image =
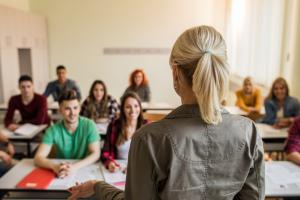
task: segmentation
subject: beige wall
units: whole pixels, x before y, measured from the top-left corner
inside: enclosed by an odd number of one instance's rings
[[[37,92],[43,92],[49,78],[48,61],[47,30],[45,18],[37,15],[32,14],[26,11],[5,6],[0,5],[0,27],[2,28],[0,32],[0,103],[7,102],[11,95],[13,95],[19,92],[17,82],[19,77],[24,69],[25,68],[20,69],[19,58],[19,49],[30,49],[30,54],[31,66],[24,67],[31,69],[25,73],[29,73],[32,77],[35,83],[35,88]]]
[[[292,96],[296,96],[300,100],[300,89],[299,85],[300,67],[300,52],[299,48],[300,42],[300,2],[297,0],[286,0],[286,6],[285,10],[286,10],[284,33],[283,39],[281,65],[282,66],[280,75],[284,77],[287,81],[290,87],[290,92]]]
[[[85,97],[93,80],[98,79],[103,79],[107,84],[110,93],[118,99],[128,85],[128,75],[135,67],[143,67],[149,77],[153,100],[167,102],[171,104],[179,104],[179,99],[173,91],[171,77],[171,72],[168,63],[169,54],[155,55],[103,55],[103,48],[117,47],[134,48],[170,48],[178,35],[187,28],[201,24],[207,24],[215,26],[223,33],[225,32],[225,4],[226,0],[187,0],[183,2],[182,0],[163,0],[141,1],[137,0],[117,1],[87,0],[30,0],[30,7],[33,12],[46,16],[48,21],[49,39],[50,71],[51,79],[55,78],[55,67],[59,64],[64,64],[68,69],[70,77],[78,81]]]
[[[295,7],[298,8],[294,11],[295,13],[295,25],[297,25],[295,29],[295,43],[292,50],[291,55],[294,59],[292,65],[293,65],[292,72],[291,81],[290,83],[292,87],[291,88],[291,93],[299,99],[300,99],[300,80],[300,51],[299,46],[300,48],[300,2],[296,0],[295,1]]]
[[[29,11],[29,1],[27,0],[0,0],[0,4],[3,5],[13,8],[20,9],[20,10]]]

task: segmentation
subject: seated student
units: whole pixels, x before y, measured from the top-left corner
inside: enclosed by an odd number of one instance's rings
[[[289,93],[289,89],[286,80],[283,78],[279,77],[273,82],[269,96],[265,99],[265,104],[264,102],[266,113],[266,114],[262,122],[268,124],[272,125],[276,128],[282,128],[287,127],[293,122],[294,118],[300,114],[300,105],[299,101],[295,98],[290,96]]]
[[[67,70],[65,66],[61,65],[59,65],[58,67],[57,65],[56,71],[58,79],[53,81],[49,82],[43,95],[47,97],[51,95],[53,96],[54,101],[58,101],[58,100],[60,96],[63,92],[68,90],[72,90],[76,91],[78,97],[81,99],[81,94],[80,90],[75,81],[67,78]]]
[[[103,147],[102,152],[101,159],[104,164],[109,170],[109,171],[114,172],[118,167],[118,163],[116,163],[115,159],[121,159],[128,160],[128,154],[131,140],[136,130],[140,128],[143,125],[147,123],[147,121],[143,119],[141,103],[139,98],[136,93],[128,92],[122,97],[121,102],[121,107],[120,116],[117,120],[112,121],[108,127],[107,134],[107,138]]]
[[[254,87],[252,80],[250,77],[246,77],[243,82],[243,88],[237,91],[236,92],[237,101],[236,102],[236,106],[237,106],[241,109],[249,113],[259,113],[262,107],[262,98],[260,89],[256,87]]]
[[[90,88],[89,95],[83,103],[81,107],[81,110],[80,115],[81,115],[94,120],[97,123],[111,122],[116,116],[119,110],[117,101],[110,95],[107,94],[107,90],[106,86],[104,82],[100,80],[95,80]]]
[[[12,144],[10,142],[7,137],[0,133],[0,177],[3,175],[12,167],[13,163],[14,148]]]
[[[128,87],[125,91],[124,94],[125,94],[128,92],[134,92],[138,94],[142,102],[150,102],[150,90],[148,81],[146,76],[142,69],[135,69],[131,74],[129,80],[130,85]]]
[[[296,118],[295,119],[289,130],[289,135],[286,144],[285,150],[287,154],[287,159],[295,163],[296,164],[300,165],[300,116]]]
[[[80,107],[79,98],[74,90],[70,90],[62,94],[59,100],[59,110],[63,118],[61,121],[48,128],[41,144],[35,156],[34,161],[37,166],[52,169],[58,176],[62,178],[77,170],[78,169],[93,163],[99,159],[100,155],[99,135],[96,129],[95,123],[91,120],[84,117],[79,117]],[[63,159],[82,159],[74,164],[66,163],[57,163],[47,158],[53,146],[55,147],[56,153],[56,158]]]
[[[287,160],[288,160],[298,165],[300,165],[300,116],[299,116],[295,118],[293,123],[289,129],[289,135],[286,144],[285,150],[287,154]],[[297,197],[287,197],[283,199],[286,200],[299,200],[299,198]]]
[[[36,125],[45,124],[50,124],[50,119],[47,112],[47,100],[45,97],[34,92],[34,87],[33,82],[31,77],[27,75],[22,75],[19,79],[19,88],[21,94],[17,95],[11,97],[9,101],[8,108],[4,121],[5,127],[12,131],[16,130],[21,124],[27,123],[31,123]],[[19,111],[22,119],[18,124],[13,121],[14,114],[17,109]]]

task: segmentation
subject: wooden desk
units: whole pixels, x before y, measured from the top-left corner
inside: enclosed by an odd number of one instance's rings
[[[19,142],[26,143],[27,147],[27,156],[31,157],[31,144],[36,136],[47,128],[48,125],[44,124],[45,125],[39,125],[37,130],[33,131],[31,134],[27,135],[18,135],[7,129],[3,129],[2,132],[4,135],[8,137],[11,141],[15,142]]]
[[[167,103],[162,102],[158,102],[154,103],[154,102],[149,103],[143,102],[142,105],[143,111],[145,112],[149,110],[172,110],[176,108],[176,107],[171,105]]]
[[[265,177],[266,189],[265,191],[266,197],[278,197],[276,198],[285,197],[299,197],[300,199],[300,167],[290,162],[286,161],[269,161],[271,162],[266,162],[265,169]]]

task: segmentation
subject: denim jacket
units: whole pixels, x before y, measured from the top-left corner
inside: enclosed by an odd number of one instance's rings
[[[127,175],[125,192],[117,189],[103,182],[99,182],[95,187],[96,194],[95,197],[102,200],[111,199],[119,200],[123,199],[130,200],[183,200],[187,199],[192,200],[230,200],[234,199],[249,200],[264,200],[264,172],[263,149],[262,141],[253,122],[246,118],[236,115],[232,115],[225,111],[222,114],[223,121],[217,125],[208,125],[201,120],[198,107],[197,105],[182,105],[167,116],[164,119],[145,126],[136,133],[131,144],[128,163]]]
[[[272,125],[276,123],[277,115],[277,113],[280,108],[276,99],[267,99],[264,104],[265,104],[266,115],[262,121],[262,123],[264,123]],[[283,110],[284,112],[284,117],[295,117],[299,115],[300,113],[300,104],[298,100],[297,99],[290,96],[287,96],[284,102]]]

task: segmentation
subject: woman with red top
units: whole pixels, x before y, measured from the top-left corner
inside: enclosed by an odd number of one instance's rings
[[[139,69],[137,69],[133,71],[130,76],[129,81],[130,84],[126,90],[125,89],[124,95],[129,92],[133,92],[137,93],[140,98],[142,102],[150,102],[150,98],[151,94],[149,86],[148,80],[143,70]]]
[[[128,92],[122,97],[121,102],[121,106],[120,117],[109,124],[107,131],[107,136],[102,152],[101,159],[110,172],[114,172],[120,165],[114,160],[116,159],[128,160],[128,156],[131,139],[138,128],[147,123],[147,121],[143,119],[141,103],[140,99],[137,94],[132,92]]]

